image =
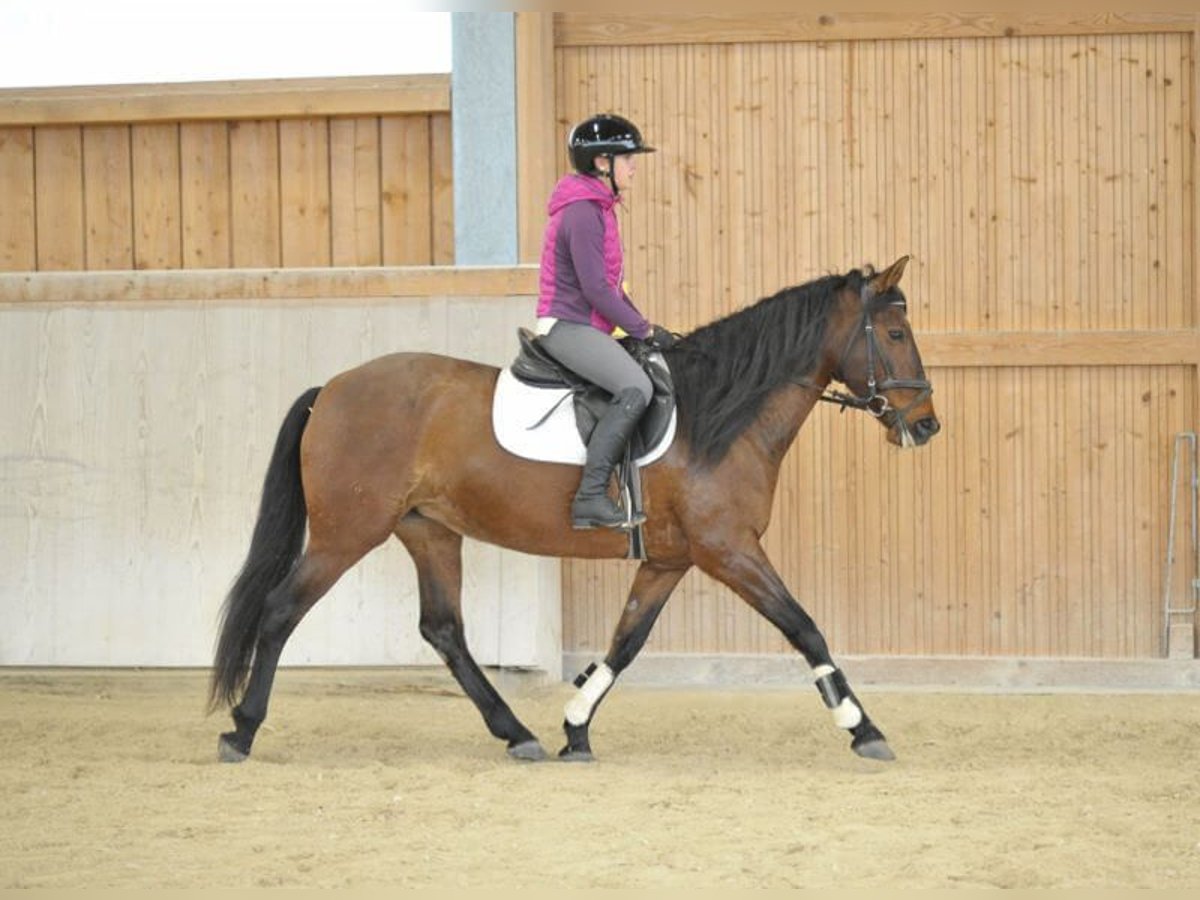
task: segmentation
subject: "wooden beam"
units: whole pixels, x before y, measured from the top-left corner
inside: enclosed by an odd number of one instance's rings
[[[120,122],[127,123],[213,119],[243,119],[330,116],[411,114],[450,111],[450,83],[448,74],[415,75],[237,81],[10,89],[0,91],[0,126]]]
[[[1200,332],[1189,329],[1144,331],[1132,330],[1032,332],[1000,332],[918,333],[916,337],[924,363],[929,367],[964,367],[1132,366],[1197,365],[1200,361]]]
[[[1197,123],[1197,100],[1200,96],[1200,14],[1198,14],[1192,36],[1189,58],[1192,73],[1191,128],[1191,169],[1184,183],[1185,193],[1191,196],[1190,229],[1192,251],[1191,258],[1191,285],[1190,324],[1194,327],[1200,327],[1200,142],[1196,141]],[[1200,360],[1194,373],[1193,390],[1193,420],[1188,430],[1200,430]],[[1199,571],[1192,577],[1200,577]]]
[[[482,266],[477,267],[401,267],[187,270],[163,271],[61,272],[0,274],[0,303],[86,304],[110,302],[245,300],[326,300],[376,298],[462,296],[471,297],[537,295],[537,266],[498,267]]]
[[[561,47],[582,46],[670,44],[691,43],[700,44],[756,42],[993,37],[1182,32],[1192,32],[1198,16],[1192,12],[1090,13],[1053,13],[1037,14],[982,12],[886,13],[864,12],[775,12],[771,13],[658,13],[651,14],[561,13],[556,15],[555,43]]]
[[[538,267],[532,264],[509,267],[395,267],[79,272],[0,273],[0,303],[86,304],[108,302],[262,300],[315,300],[447,296],[534,296],[537,292]],[[925,366],[950,368],[1074,366],[1141,366],[1200,365],[1200,331],[1182,329],[1147,331],[996,332],[936,332],[917,335]]]
[[[1192,243],[1191,268],[1191,306],[1189,310],[1193,327],[1200,323],[1200,192],[1197,188],[1197,180],[1200,176],[1200,144],[1196,140],[1196,98],[1200,96],[1200,60],[1196,59],[1200,51],[1200,15],[1197,19],[1192,35],[1189,57],[1192,72],[1191,141],[1192,158],[1191,169],[1185,181],[1185,190],[1192,198],[1189,224]],[[1200,647],[1197,643],[1197,615],[1193,614],[1190,622],[1177,615],[1168,616],[1166,655],[1171,658],[1195,658],[1200,652]],[[1192,369],[1193,419],[1185,430],[1196,431],[1200,426],[1200,359]],[[1186,553],[1183,562],[1184,582],[1190,584],[1200,575],[1195,569],[1194,561]],[[1171,598],[1173,603],[1179,602],[1176,598]]]
[[[540,246],[545,220],[545,204],[556,178],[556,137],[562,129],[556,123],[556,79],[554,55],[554,16],[549,13],[517,12],[515,21],[517,112],[517,182],[519,259],[524,262],[536,262],[540,253]]]

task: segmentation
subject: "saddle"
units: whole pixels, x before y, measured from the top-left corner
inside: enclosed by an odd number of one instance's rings
[[[630,519],[642,512],[643,502],[640,467],[663,453],[673,438],[675,423],[675,400],[672,377],[662,355],[634,339],[624,339],[619,342],[642,367],[650,379],[653,389],[653,397],[628,444],[623,463],[617,467],[616,476],[624,507]],[[502,373],[496,399],[501,396],[506,374],[530,389],[546,389],[562,393],[562,397],[534,423],[526,427],[527,432],[534,432],[552,418],[567,397],[572,398],[575,427],[583,447],[587,445],[594,429],[613,399],[608,391],[585,380],[552,357],[541,345],[540,339],[527,328],[519,328],[519,353],[506,373]],[[629,559],[646,559],[642,525],[629,529]],[[497,407],[494,411],[494,423],[503,416],[497,415]]]
[[[519,328],[519,353],[509,369],[517,380],[533,387],[569,390],[573,401],[576,424],[581,440],[587,444],[596,425],[610,403],[612,395],[604,389],[585,380],[552,357],[541,345],[540,338],[527,328]],[[661,441],[669,428],[675,407],[675,396],[671,375],[661,355],[647,347],[643,342],[628,338],[618,341],[641,366],[652,382],[653,396],[630,441],[632,457],[638,458]]]

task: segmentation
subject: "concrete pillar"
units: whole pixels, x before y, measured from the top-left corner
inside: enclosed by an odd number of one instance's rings
[[[516,179],[516,80],[513,12],[475,12],[452,14],[452,70],[451,74],[456,264],[461,265],[502,265],[518,263]]]
[[[453,13],[451,93],[454,172],[456,265],[516,265],[519,261],[517,199],[515,16],[512,12]],[[498,646],[493,657],[502,668],[531,669],[557,681],[562,678],[561,571],[560,561],[475,545],[466,549],[467,555],[499,554],[501,575],[494,585],[464,585],[464,591],[475,589],[485,603],[494,604],[499,617]],[[528,324],[532,325],[536,311],[531,304]],[[513,333],[513,354],[518,347]]]

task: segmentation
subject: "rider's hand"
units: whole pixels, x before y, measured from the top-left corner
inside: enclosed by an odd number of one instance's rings
[[[659,350],[668,350],[675,346],[679,339],[676,335],[660,325],[652,325],[652,331],[646,342],[653,348]]]

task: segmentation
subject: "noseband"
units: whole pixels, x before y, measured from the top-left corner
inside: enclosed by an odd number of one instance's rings
[[[865,338],[867,354],[867,394],[861,395],[828,389],[824,389],[818,398],[822,401],[838,404],[844,410],[849,407],[865,411],[879,419],[890,413],[902,423],[908,412],[932,395],[932,384],[925,378],[901,379],[896,377],[891,362],[881,351],[867,302],[865,297],[860,325],[852,334],[833,374],[836,379],[846,385],[843,366],[860,337]],[[894,408],[883,392],[896,389],[911,389],[919,392],[911,402],[901,409]],[[877,363],[882,366],[884,377],[883,381],[877,381],[876,374]],[[817,388],[815,383],[805,380],[802,384]],[[903,305],[903,301],[897,301],[894,305]]]

